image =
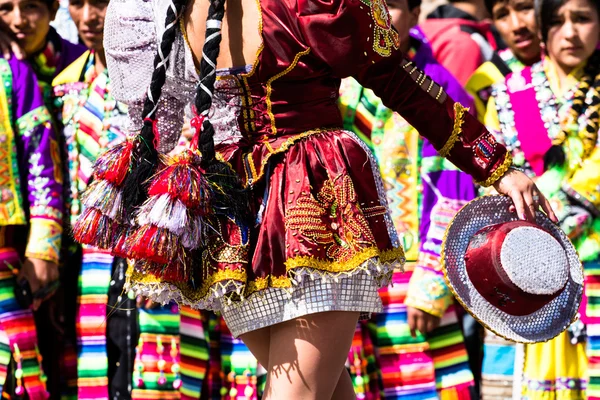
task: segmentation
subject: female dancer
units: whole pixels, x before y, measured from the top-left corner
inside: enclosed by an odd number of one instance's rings
[[[164,1],[119,0],[111,2],[107,18],[106,51],[117,98],[129,104],[135,137],[97,163],[95,184],[88,192],[87,208],[75,230],[79,240],[104,246],[139,260],[128,272],[134,288],[158,300],[173,299],[199,307],[221,310],[234,336],[240,336],[268,372],[265,399],[350,399],[355,395],[344,364],[358,317],[381,309],[377,289],[405,259],[389,216],[377,166],[365,144],[344,130],[336,102],[341,77],[353,76],[427,137],[435,148],[484,185],[493,185],[513,198],[520,217],[529,219],[539,204],[553,216],[547,201],[524,174],[510,169],[510,154],[459,104],[453,102],[439,86],[403,58],[384,0],[241,0],[221,1],[188,0]],[[157,157],[172,150],[178,138],[185,109],[191,110],[196,134],[190,149],[173,158]],[[96,201],[101,190],[119,202]]]
[[[545,59],[521,71],[508,75],[505,81],[495,86],[487,109],[486,122],[512,153],[515,164],[532,176],[540,188],[550,199],[559,218],[562,229],[569,235],[584,262],[586,277],[586,291],[589,301],[582,305],[582,321],[587,323],[590,344],[586,345],[585,329],[581,321],[573,324],[569,330],[550,342],[526,346],[524,356],[512,358],[515,374],[513,393],[523,393],[527,399],[556,398],[596,398],[600,395],[594,379],[597,374],[597,306],[598,258],[600,254],[600,230],[599,153],[598,140],[600,101],[600,53],[596,50],[600,37],[600,2],[596,0],[542,0],[536,7],[536,17],[546,53]],[[501,352],[497,342],[486,346],[485,364],[501,362],[503,366],[508,364],[506,348]]]

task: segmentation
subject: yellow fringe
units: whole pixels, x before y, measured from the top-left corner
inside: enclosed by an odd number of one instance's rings
[[[492,173],[488,179],[482,182],[477,182],[477,184],[484,187],[488,187],[492,185],[505,174],[508,169],[512,164],[512,156],[507,152],[505,156],[504,160],[501,165],[497,167],[495,171]]]
[[[449,139],[443,147],[438,153],[443,157],[447,157],[457,141],[459,140],[459,137],[462,132],[462,126],[464,122],[464,114],[470,110],[462,106],[460,103],[456,102],[454,105],[455,116],[453,129]]]
[[[343,275],[348,276],[360,269],[366,270],[368,266],[361,267],[367,260],[378,257],[381,264],[388,264],[393,262],[404,263],[405,259],[402,247],[381,251],[374,246],[363,250],[349,260],[343,262],[322,260],[312,257],[300,256],[286,260],[287,276],[276,276],[270,275],[248,282],[246,270],[242,269],[236,270],[220,270],[213,273],[202,282],[202,286],[194,289],[184,282],[174,282],[163,280],[151,274],[143,274],[134,270],[134,263],[130,260],[128,264],[126,288],[137,284],[162,289],[169,285],[176,287],[186,301],[194,303],[204,301],[211,295],[218,295],[228,288],[231,296],[238,296],[237,290],[230,290],[232,284],[241,290],[244,298],[269,288],[292,288],[295,283],[293,279],[305,271],[334,279]]]

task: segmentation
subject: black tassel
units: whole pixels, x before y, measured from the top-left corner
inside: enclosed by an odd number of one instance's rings
[[[226,215],[235,220],[240,225],[250,226],[252,222],[251,211],[249,197],[249,189],[244,189],[242,185],[238,174],[230,168],[227,164],[217,160],[213,160],[206,168],[206,175],[213,188],[213,204],[216,212],[222,215]]]
[[[147,191],[150,179],[155,173],[159,162],[158,153],[153,144],[155,134],[152,121],[146,120],[141,131],[139,136],[136,138],[137,142],[132,155],[132,167],[123,182],[123,202],[126,218],[130,218],[133,216],[135,209],[147,199],[148,195]]]
[[[544,166],[546,171],[554,167],[561,167],[565,165],[566,161],[566,155],[564,150],[562,146],[558,145],[553,145],[546,153],[544,156]]]

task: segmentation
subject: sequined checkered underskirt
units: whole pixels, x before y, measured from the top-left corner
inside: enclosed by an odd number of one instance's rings
[[[253,296],[243,302],[230,305],[222,304],[222,314],[232,334],[237,337],[245,333],[311,314],[332,311],[340,311],[359,312],[363,318],[368,317],[371,313],[380,312],[382,308],[381,300],[378,294],[378,285],[372,275],[362,271],[348,277],[340,278],[337,283],[331,278],[316,277],[313,281],[309,276],[305,276],[302,281],[290,291],[289,289],[269,288],[264,291]]]

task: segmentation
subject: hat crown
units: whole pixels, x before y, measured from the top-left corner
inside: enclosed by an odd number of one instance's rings
[[[525,293],[536,295],[553,295],[562,290],[569,279],[569,266],[565,250],[551,234],[535,226],[517,226],[509,231],[505,237],[500,250],[500,257],[501,265],[510,281]]]

